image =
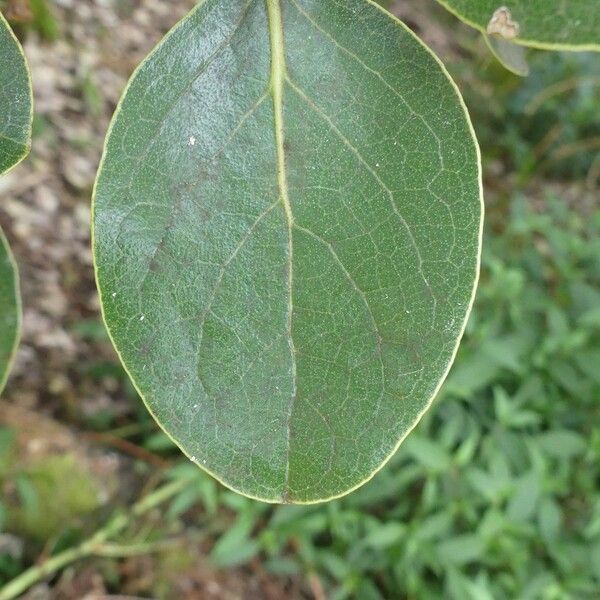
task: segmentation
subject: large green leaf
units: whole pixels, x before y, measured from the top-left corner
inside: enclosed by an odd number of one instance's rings
[[[389,458],[432,401],[451,364],[469,312],[478,272],[482,213],[479,158],[473,131],[460,95],[439,61],[407,28],[374,3],[363,0],[205,0],[168,35],[134,75],[113,120],[96,186],[93,216],[96,271],[106,325],[125,366],[153,416],[192,460],[230,487],[252,497],[275,502],[312,502],[343,495],[368,480]]]
[[[516,43],[546,49],[586,50],[600,50],[600,4],[597,0],[437,0],[462,20],[483,32],[500,34],[504,31],[506,36]]]
[[[16,165],[29,153],[31,135],[32,101],[30,78],[24,55],[20,45],[2,14],[0,12],[0,175]],[[21,314],[17,268],[2,230],[0,228],[0,393],[4,387],[19,337]]]

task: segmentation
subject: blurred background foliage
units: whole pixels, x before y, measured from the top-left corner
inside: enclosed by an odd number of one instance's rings
[[[88,359],[77,366],[78,377],[93,385],[106,385],[119,404],[108,402],[89,412],[77,410],[77,399],[67,399],[43,421],[24,424],[17,406],[0,408],[0,587],[36,561],[79,544],[105,521],[164,480],[192,480],[160,510],[131,521],[118,543],[133,550],[125,559],[106,556],[80,562],[35,590],[36,598],[84,598],[84,593],[127,593],[154,598],[313,598],[380,600],[396,598],[474,600],[511,599],[552,600],[598,598],[600,594],[600,67],[599,55],[529,52],[531,76],[520,80],[493,61],[478,34],[458,24],[432,2],[386,3],[432,43],[458,82],[469,107],[483,152],[487,213],[481,285],[458,359],[436,403],[389,463],[369,484],[347,497],[318,507],[267,506],[233,494],[186,462],[148,416],[113,354]],[[4,2],[22,35],[51,48],[68,27],[53,4],[44,0]],[[112,109],[103,102],[103,89],[85,72],[76,78],[86,119],[93,120]],[[71,322],[69,334],[97,348],[109,345],[101,322],[94,313]],[[103,469],[110,456],[105,447],[130,459],[116,471]],[[27,428],[35,430],[40,451],[19,439]],[[51,126],[38,116],[38,139],[52,135]],[[125,20],[138,3],[119,3],[118,14]],[[75,450],[74,437],[92,448],[91,457]],[[51,443],[39,442],[43,430]],[[90,201],[82,189],[81,203]]]

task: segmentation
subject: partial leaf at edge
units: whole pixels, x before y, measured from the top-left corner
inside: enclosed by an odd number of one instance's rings
[[[374,3],[363,0],[205,0],[168,35],[133,76],[114,119],[96,184],[93,215],[96,273],[107,328],[128,372],[156,420],[193,461],[237,492],[272,502],[313,502],[343,495],[368,480],[388,459],[428,407],[452,361],[468,315],[478,273],[482,212],[478,150],[464,104],[442,65],[410,31]]]
[[[26,156],[29,151],[31,135],[32,107],[31,85],[26,61],[20,45],[2,14],[0,12],[0,176],[12,168]],[[17,268],[2,230],[0,228],[0,394],[4,387],[19,338],[21,314],[19,288]]]
[[[21,47],[5,19],[0,12],[0,176],[21,161],[29,152],[31,133],[31,113],[32,107],[30,79],[26,61]]]
[[[518,28],[517,34],[512,41],[519,44],[546,49],[579,50],[600,50],[600,13],[597,0],[576,0],[567,2],[563,0],[439,0],[437,1],[466,23],[486,34],[489,24],[498,9],[505,8],[510,11],[510,19]]]

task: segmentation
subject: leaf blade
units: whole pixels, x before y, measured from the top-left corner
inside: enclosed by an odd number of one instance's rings
[[[228,486],[251,497],[277,502],[313,502],[344,495],[374,475],[426,410],[452,362],[472,300],[478,270],[482,212],[478,149],[461,97],[436,58],[398,22],[372,3],[354,0],[343,7],[334,2],[224,2],[207,0],[189,15],[155,50],[133,76],[111,127],[94,194],[93,232],[96,273],[105,319],[112,340],[149,410],[188,456]],[[351,49],[357,38],[343,29],[356,19],[376,36],[394,41],[381,57],[370,47],[360,57]],[[431,373],[420,382],[420,352],[434,357],[426,364]],[[464,268],[438,268],[451,254]],[[465,227],[444,229],[434,221],[441,216],[447,225],[454,219]],[[371,102],[371,112],[353,108],[357,99]],[[439,102],[423,102],[424,92],[433,93]],[[373,272],[385,280],[386,285],[373,286]],[[152,122],[134,126],[141,113]],[[153,83],[158,80],[171,82],[165,89]],[[408,397],[407,406],[398,408],[400,397]],[[447,202],[448,187],[455,199]]]

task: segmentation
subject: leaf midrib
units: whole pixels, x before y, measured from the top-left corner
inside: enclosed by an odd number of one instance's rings
[[[285,472],[282,496],[282,501],[288,501],[289,487],[291,426],[291,419],[297,393],[297,382],[296,351],[293,339],[293,234],[294,218],[289,197],[284,142],[285,144],[283,102],[283,91],[287,71],[286,64],[282,14],[279,0],[266,0],[271,50],[271,74],[270,87],[273,100],[275,135],[277,159],[277,177],[280,197],[286,218],[288,231],[288,282],[287,335],[291,358],[292,392],[288,403],[286,421],[286,457]]]

